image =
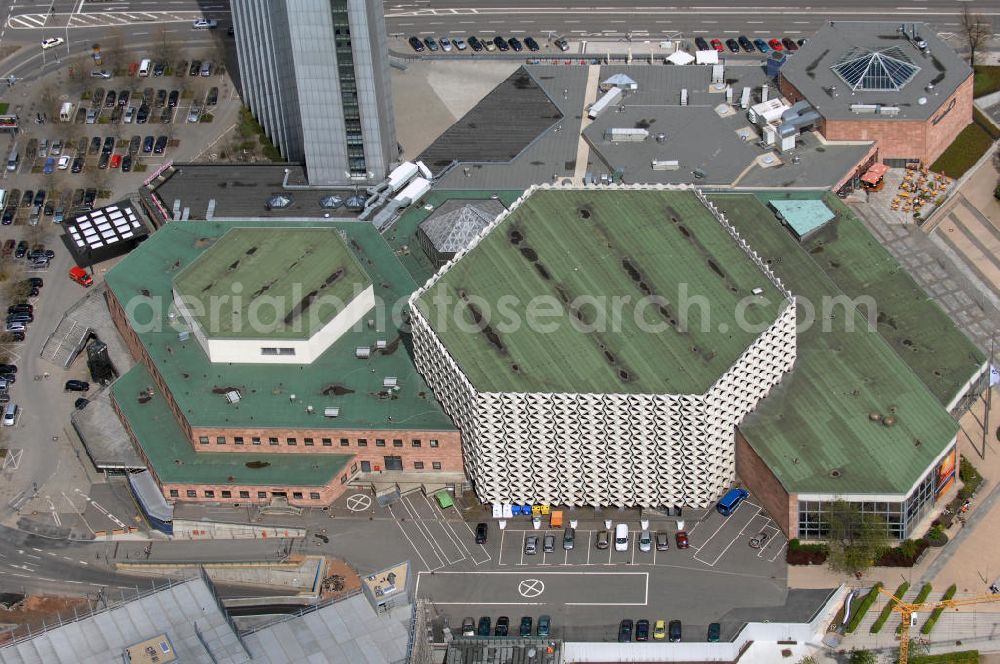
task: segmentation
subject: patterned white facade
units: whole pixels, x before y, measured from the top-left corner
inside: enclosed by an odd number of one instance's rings
[[[474,387],[413,303],[465,254],[461,252],[409,299],[416,366],[461,432],[466,469],[480,500],[490,503],[545,503],[576,506],[708,506],[733,480],[735,472],[734,428],[769,392],[794,363],[796,355],[796,310],[793,296],[717,210],[698,191],[696,195],[787,299],[778,316],[704,394],[481,393]],[[613,189],[691,190],[687,186],[624,186]],[[505,219],[508,211],[487,227],[471,247]],[[536,190],[551,188],[544,185],[533,187],[511,207],[511,211]]]

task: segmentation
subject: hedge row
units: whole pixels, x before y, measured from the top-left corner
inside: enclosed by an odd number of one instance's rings
[[[882,610],[879,615],[870,628],[870,633],[879,633],[880,631],[891,615],[896,604],[894,600],[890,599]],[[904,594],[908,591],[910,584],[904,581],[893,593],[896,598],[902,599]]]
[[[913,603],[919,605],[926,601],[927,598],[932,590],[932,585],[929,583],[925,583],[921,588],[918,594]],[[900,623],[896,630],[897,634],[901,632],[902,628],[902,624]]]
[[[909,660],[910,664],[978,664],[979,660],[979,654],[977,650],[971,650],[967,651],[910,657]]]
[[[924,624],[921,629],[922,634],[927,635],[931,632],[940,616],[944,612],[944,607],[939,607],[934,609],[931,615]],[[942,601],[950,599],[954,596],[957,590],[956,585],[952,584],[945,592],[942,597]]]
[[[879,595],[879,589],[884,585],[880,582],[876,582],[872,587],[867,595],[861,600],[849,622],[846,629],[847,633],[853,633],[857,628],[860,623]]]

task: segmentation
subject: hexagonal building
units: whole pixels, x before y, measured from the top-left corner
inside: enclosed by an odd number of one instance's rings
[[[495,503],[544,502],[569,505],[652,506],[707,506],[734,479],[734,428],[791,368],[796,358],[795,298],[717,210],[695,189],[662,186],[575,190],[534,187],[409,299],[416,365],[462,433],[466,469],[481,501]]]

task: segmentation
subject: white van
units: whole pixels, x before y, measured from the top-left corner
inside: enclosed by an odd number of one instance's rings
[[[3,419],[3,426],[12,426],[15,424],[19,410],[17,405],[13,403],[8,403],[4,410]]]
[[[143,59],[140,63],[138,71],[138,75],[141,77],[145,77],[149,76],[151,67],[151,59]]]
[[[627,551],[629,547],[629,530],[627,524],[617,524],[615,531],[615,551]]]
[[[0,209],[6,208],[7,196],[7,191],[0,188]]]

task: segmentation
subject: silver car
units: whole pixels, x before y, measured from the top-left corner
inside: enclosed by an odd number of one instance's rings
[[[525,541],[524,552],[525,555],[535,555],[537,552],[538,537],[533,535],[527,537]]]
[[[649,530],[642,530],[639,537],[639,547],[640,551],[645,552],[651,551],[652,547],[652,540],[651,535]]]
[[[551,534],[546,534],[543,538],[543,553],[550,553],[554,552],[555,537]]]

